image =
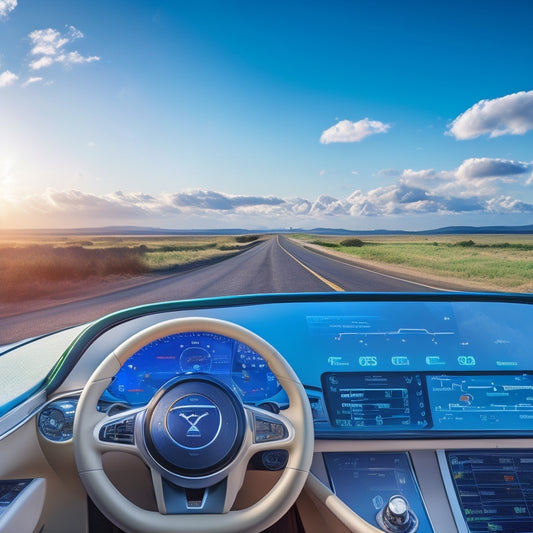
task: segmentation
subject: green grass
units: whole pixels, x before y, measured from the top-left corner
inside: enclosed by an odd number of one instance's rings
[[[430,242],[427,237],[409,238],[388,236],[384,238],[361,238],[364,242],[363,247],[347,247],[341,245],[342,237],[332,237],[310,238],[308,242],[320,245],[364,260],[398,266],[416,270],[421,275],[428,274],[448,279],[483,284],[487,290],[507,290],[521,292],[533,292],[533,236],[445,236],[437,238],[432,237]]]

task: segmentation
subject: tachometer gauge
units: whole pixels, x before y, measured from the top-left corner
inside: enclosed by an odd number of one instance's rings
[[[234,386],[242,397],[244,401],[256,402],[270,398],[277,394],[281,390],[281,386],[269,368],[266,362],[262,357],[249,347],[241,343],[236,343],[235,355],[234,356],[232,378]]]

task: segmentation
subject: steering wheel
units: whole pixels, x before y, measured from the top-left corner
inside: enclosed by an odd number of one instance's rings
[[[181,318],[163,322],[147,328],[127,340],[104,359],[85,386],[77,407],[73,431],[75,459],[81,481],[95,504],[112,522],[129,533],[187,533],[258,532],[275,523],[293,504],[303,488],[311,465],[314,443],[312,414],[305,390],[294,371],[282,356],[263,339],[243,327],[224,321],[207,318]],[[146,407],[126,411],[111,417],[97,411],[97,403],[115,375],[130,356],[149,343],[166,336],[186,332],[209,332],[230,337],[247,345],[261,355],[288,395],[290,407],[278,414],[244,404],[230,388],[208,375],[190,374],[171,380],[158,391]],[[159,512],[142,509],[130,501],[114,485],[103,470],[102,455],[111,451],[122,451],[139,456],[150,469]],[[287,463],[278,481],[262,499],[246,509],[230,510],[242,485],[249,460],[255,453],[280,449],[288,451]]]

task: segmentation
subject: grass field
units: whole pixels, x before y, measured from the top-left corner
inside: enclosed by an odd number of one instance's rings
[[[438,278],[470,283],[478,289],[524,292],[533,292],[533,235],[456,235],[434,236],[359,236],[362,245],[350,246],[346,237],[332,237],[300,235],[299,239],[309,243],[321,246],[332,251],[351,255],[359,259],[387,265],[394,265]]]
[[[39,298],[67,292],[88,283],[136,276],[156,271],[170,271],[215,260],[237,251],[256,236],[235,237],[231,236],[97,236],[93,237],[45,235],[37,238],[0,234],[0,303]],[[520,235],[375,236],[359,237],[363,246],[346,246],[346,237],[296,235],[302,241],[320,246],[334,253],[348,254],[371,265],[388,265],[401,275],[402,268],[423,278],[464,282],[476,290],[498,290],[522,292],[533,292],[533,235]]]
[[[135,237],[113,236],[84,237],[42,236],[38,239],[29,237],[25,238],[2,235],[0,239],[0,301],[8,302],[22,299],[37,298],[64,291],[88,281],[102,280],[119,277],[136,276],[156,271],[168,271],[211,261],[236,252],[250,241],[251,236],[235,237],[226,236],[162,237]]]

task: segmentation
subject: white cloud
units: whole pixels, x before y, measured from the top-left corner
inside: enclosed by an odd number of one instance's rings
[[[16,82],[18,80],[18,76],[10,71],[8,69],[1,74],[0,75],[0,88],[9,86]]]
[[[12,11],[16,8],[17,4],[17,0],[0,0],[0,18],[5,17]]]
[[[29,67],[33,70],[37,70],[50,66],[54,63],[54,58],[44,56],[39,59],[31,62]]]
[[[69,42],[69,38],[61,36],[60,32],[51,28],[41,30],[35,30],[28,35],[34,46],[31,51],[31,55],[38,55],[53,56]]]
[[[482,100],[457,117],[450,125],[447,133],[459,140],[472,139],[486,134],[492,137],[496,137],[507,134],[518,135],[525,133],[533,128],[533,90],[527,92],[523,91],[491,100]]]
[[[472,196],[494,196],[499,194],[502,185],[519,182],[520,178],[525,178],[526,174],[533,168],[533,162],[522,162],[509,160],[485,158],[472,158],[466,160],[456,169],[448,175],[446,181],[440,189],[448,194],[457,194],[463,197]]]
[[[421,188],[432,193],[465,198],[480,195],[493,195],[497,193],[502,184],[517,183],[533,170],[533,161],[526,162],[492,158],[471,158],[466,160],[456,169],[438,171],[434,169],[426,169],[420,170],[406,169],[402,171],[391,169],[386,169],[378,172],[378,175],[393,177],[398,176],[398,183],[410,187]],[[531,178],[527,179],[523,183],[527,185]]]
[[[74,27],[69,25],[67,32],[63,34],[52,28],[37,30],[30,33],[29,37],[33,45],[30,55],[38,57],[29,63],[32,70],[37,70],[48,67],[55,63],[59,63],[68,66],[76,64],[88,63],[100,60],[99,56],[83,56],[77,51],[65,51],[65,47],[74,41],[83,38],[83,33]]]
[[[233,195],[206,190],[198,190],[189,190],[174,194],[170,196],[171,205],[181,208],[203,209],[219,211],[229,211],[241,208],[248,208],[258,206],[268,206],[279,205],[285,202],[283,199],[271,196],[266,197]]]
[[[86,57],[82,56],[76,51],[66,54],[62,54],[57,57],[57,61],[64,64],[68,65],[77,64],[88,63],[96,61],[99,61],[100,58],[97,56],[90,56]]]
[[[511,160],[484,158],[472,158],[464,161],[457,170],[457,176],[464,179],[473,178],[508,178],[523,174],[533,169],[533,162],[529,163]]]
[[[33,84],[43,81],[43,78],[41,77],[30,77],[21,85],[24,87],[26,87]]]
[[[533,213],[533,205],[511,197],[509,196],[499,196],[501,197],[488,200],[487,205],[489,211],[497,213],[520,212]]]
[[[387,169],[383,169],[377,172],[378,177],[379,176],[388,177],[397,177],[401,175],[400,171],[396,169],[389,168]]]
[[[430,186],[435,184],[435,181],[439,179],[439,176],[434,169],[428,169],[420,170],[416,171],[412,169],[405,169],[401,174],[401,182],[411,185],[418,186]]]
[[[352,122],[348,120],[343,120],[323,132],[320,138],[321,144],[338,143],[348,143],[359,142],[371,135],[381,133],[386,133],[392,125],[383,123],[379,121],[373,121],[366,118],[356,122]]]
[[[313,215],[318,215],[320,216],[325,215],[329,216],[334,215],[342,215],[346,214],[346,205],[343,201],[327,195],[320,195],[314,202],[310,204],[308,214]]]

